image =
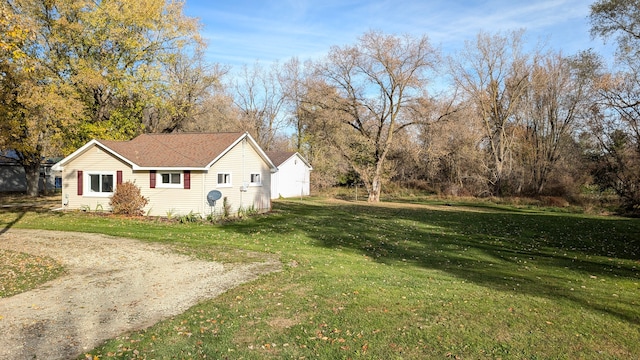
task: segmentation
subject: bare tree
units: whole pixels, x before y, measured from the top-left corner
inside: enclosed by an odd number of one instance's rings
[[[269,69],[265,69],[261,64],[257,63],[252,67],[244,66],[241,74],[236,78],[231,86],[233,92],[234,104],[238,108],[242,124],[255,138],[258,143],[266,150],[270,150],[275,140],[278,131],[285,123],[282,109],[285,98],[279,80],[279,65],[275,64]]]
[[[203,49],[197,48],[177,53],[165,66],[163,75],[165,80],[161,90],[161,95],[156,107],[147,110],[145,120],[147,131],[168,133],[186,131],[192,128],[196,119],[207,111],[205,104],[210,98],[221,92],[222,88],[221,79],[228,73],[229,69],[218,64],[205,63]]]
[[[284,63],[279,81],[281,82],[285,99],[285,105],[289,114],[288,123],[293,126],[295,130],[293,142],[293,146],[295,150],[302,153],[305,141],[305,126],[303,104],[306,94],[311,75],[303,73],[307,67],[300,63],[299,58],[291,58],[288,62]]]
[[[223,87],[212,94],[203,101],[202,105],[202,111],[194,117],[194,121],[189,123],[185,131],[198,132],[237,132],[245,129],[240,121],[239,110],[233,105],[233,98],[224,87]]]
[[[523,31],[515,31],[505,35],[480,33],[475,42],[467,42],[464,50],[459,54],[458,59],[451,62],[451,70],[455,82],[474,105],[476,116],[482,121],[484,133],[484,144],[489,158],[486,164],[487,180],[494,195],[500,195],[504,192],[505,182],[512,170],[513,148],[518,125],[516,115],[527,88],[530,71],[529,56],[522,51]]]
[[[600,107],[595,108],[591,124],[592,133],[600,145],[602,177],[608,186],[614,189],[622,199],[626,208],[635,212],[640,212],[640,11],[639,2],[635,0],[599,0],[591,6],[591,32],[606,39],[617,34],[618,50],[618,64],[622,69],[613,74],[600,76],[598,91],[600,99]]]
[[[304,83],[299,92],[300,99],[295,101],[294,119],[297,130],[294,142],[300,144],[302,152],[313,165],[314,170],[311,174],[313,186],[320,189],[334,186],[339,182],[339,178],[349,172],[349,167],[336,144],[341,144],[345,142],[346,134],[342,128],[345,121],[345,114],[336,107],[342,100],[335,87],[329,85],[320,78],[311,75],[304,78]]]
[[[618,57],[622,58],[627,57],[637,60],[640,56],[640,1],[636,0],[599,0],[591,5],[590,22],[591,20],[591,36],[599,36],[605,39],[617,34],[618,50]]]
[[[630,70],[614,74],[605,74],[601,76],[598,85],[599,107],[593,106],[594,112],[590,120],[591,132],[598,144],[601,152],[597,173],[599,179],[604,185],[613,189],[621,198],[625,207],[630,211],[638,212],[640,207],[640,105],[638,101],[640,97],[640,76],[639,69],[630,68]]]
[[[581,112],[588,107],[590,98],[590,71],[580,64],[582,57],[567,58],[558,53],[552,53],[539,58],[533,65],[525,100],[520,114],[522,118],[521,123],[525,126],[524,139],[522,143],[523,155],[531,184],[531,191],[536,194],[542,193],[556,164],[562,155],[562,150],[573,143],[574,126],[581,116]]]
[[[427,181],[432,190],[450,195],[478,194],[486,193],[487,186],[481,165],[484,154],[479,147],[483,134],[482,124],[474,114],[472,104],[463,102],[455,104],[455,111],[450,111],[441,110],[436,113],[450,113],[444,121],[433,121],[418,126],[417,147],[420,151],[419,157],[414,166],[418,167],[419,179]],[[449,108],[454,105],[449,104],[440,104],[440,106]]]
[[[407,107],[418,98],[422,97],[426,84],[426,71],[435,67],[437,52],[430,44],[426,36],[415,38],[408,36],[399,37],[372,31],[364,34],[354,46],[332,47],[326,59],[317,65],[317,69],[328,85],[335,88],[339,97],[334,102],[321,104],[341,111],[339,136],[333,138],[335,145],[364,182],[369,194],[368,201],[379,202],[384,176],[388,176],[386,158],[394,142],[394,134],[415,123],[408,114]]]

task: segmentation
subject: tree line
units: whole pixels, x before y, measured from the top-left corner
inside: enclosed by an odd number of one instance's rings
[[[574,55],[528,44],[524,30],[496,33],[482,32],[455,54],[444,54],[431,44],[427,36],[394,35],[372,30],[362,35],[354,44],[331,47],[323,58],[303,61],[295,58],[269,65],[257,63],[233,70],[229,66],[207,63],[197,20],[184,16],[182,0],[1,0],[0,15],[0,147],[15,150],[29,177],[29,194],[36,195],[39,163],[44,156],[67,155],[92,138],[126,140],[144,132],[249,131],[265,150],[297,150],[313,163],[312,184],[319,188],[357,182],[367,189],[369,201],[378,201],[385,184],[397,183],[447,194],[481,196],[543,195],[572,196],[587,188],[615,192],[627,210],[638,210],[640,199],[640,4],[638,0],[599,0],[591,5],[591,36],[617,42],[616,65],[607,66],[601,55],[589,49]]]

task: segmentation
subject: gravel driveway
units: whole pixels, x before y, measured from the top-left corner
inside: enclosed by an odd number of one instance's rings
[[[49,256],[61,262],[69,273],[34,290],[0,300],[0,359],[62,359],[73,358],[126,331],[145,328],[161,320],[183,312],[200,301],[212,298],[235,286],[254,279],[262,274],[281,270],[281,263],[276,258],[267,258],[264,262],[227,267],[220,263],[197,260],[174,252],[167,246],[95,234],[11,229],[0,236],[0,248],[10,250]]]

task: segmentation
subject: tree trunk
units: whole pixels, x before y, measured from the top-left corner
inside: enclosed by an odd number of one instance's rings
[[[32,197],[37,197],[39,193],[39,180],[40,164],[38,163],[36,164],[28,164],[30,165],[24,164],[23,167],[25,172],[26,178],[26,195]]]
[[[381,181],[380,176],[379,174],[375,174],[371,185],[371,190],[369,193],[368,198],[368,202],[379,202],[380,200],[381,188]]]
[[[500,158],[496,158],[494,168],[490,171],[493,173],[489,176],[492,178],[489,185],[493,196],[503,196],[503,186],[504,186],[503,182],[504,164]]]

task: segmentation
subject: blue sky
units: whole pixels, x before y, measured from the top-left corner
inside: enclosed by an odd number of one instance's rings
[[[208,43],[207,59],[212,62],[237,66],[259,62],[285,61],[295,56],[302,60],[319,58],[326,54],[332,45],[354,44],[359,36],[369,30],[378,30],[391,34],[427,35],[433,45],[440,48],[444,54],[448,55],[463,47],[466,40],[473,40],[480,30],[490,33],[525,28],[528,42],[532,45],[542,41],[549,49],[562,50],[566,56],[591,47],[609,59],[613,56],[613,45],[604,45],[601,39],[592,40],[589,33],[589,6],[596,0],[492,0],[482,1],[430,0],[267,0],[261,1],[239,0],[214,1],[208,0],[186,0],[185,13],[190,16],[199,18],[203,26],[201,33]]]

